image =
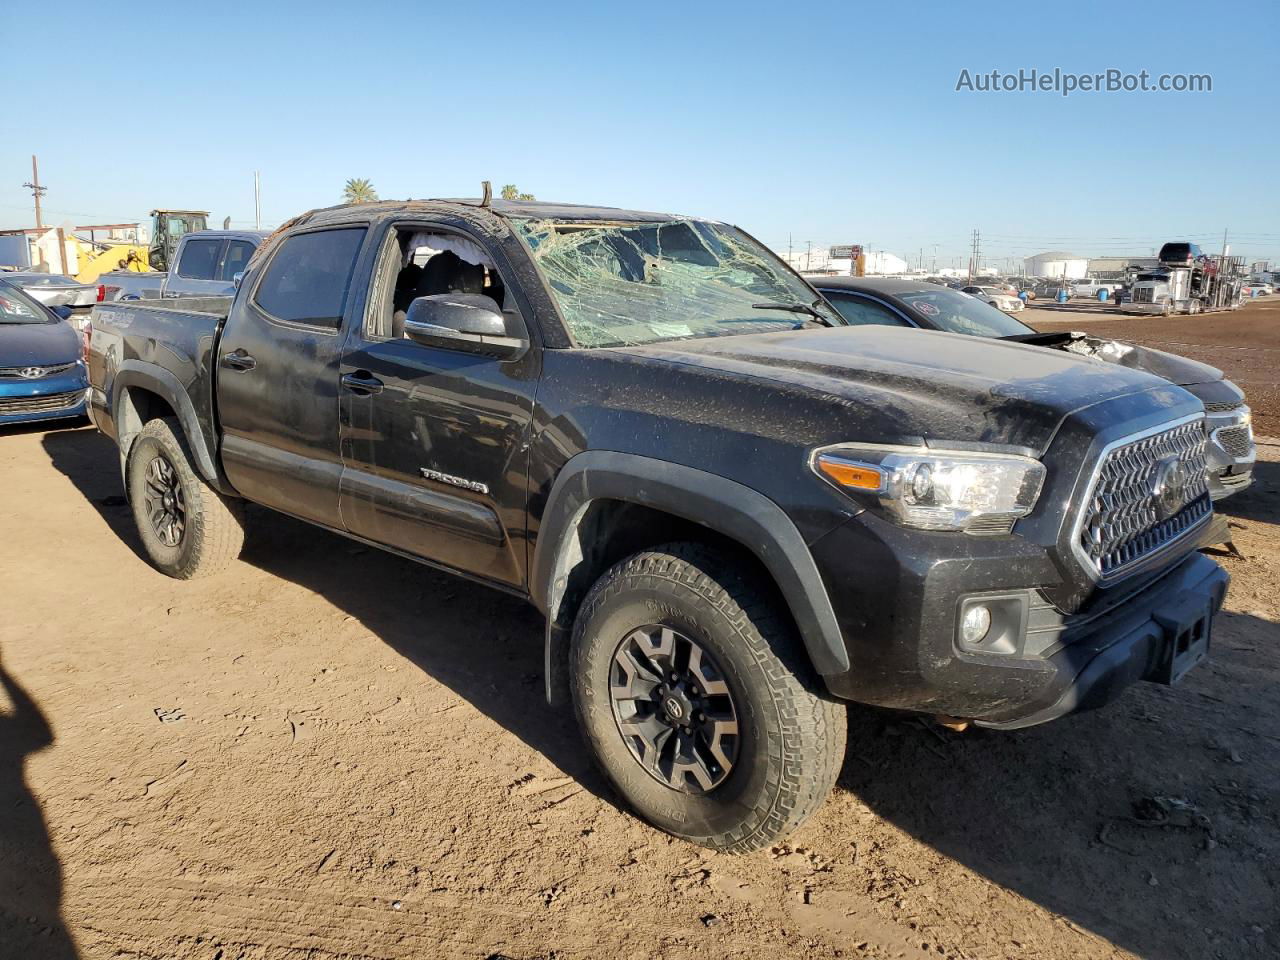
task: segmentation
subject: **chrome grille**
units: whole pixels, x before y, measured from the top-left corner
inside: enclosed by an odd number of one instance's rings
[[[49,377],[66,371],[75,366],[75,362],[71,362],[49,366],[30,365],[23,367],[0,368],[0,378],[7,379],[40,379],[23,377],[21,371],[34,366],[38,366],[44,371],[41,377]]]
[[[51,412],[76,406],[84,396],[84,390],[71,391],[73,392],[24,397],[0,397],[0,416],[7,416]]]
[[[1136,303],[1149,303],[1153,302],[1153,298],[1154,290],[1150,288],[1138,288],[1133,290],[1132,300]]]
[[[1216,441],[1232,456],[1237,459],[1247,457],[1253,448],[1250,426],[1246,424],[1223,428],[1215,432]]]
[[[1121,441],[1105,452],[1095,474],[1075,539],[1081,558],[1095,576],[1106,578],[1118,575],[1133,564],[1178,540],[1213,513],[1207,486],[1205,453],[1207,438],[1202,417],[1148,434]]]
[[[1226,401],[1224,402],[1207,402],[1204,404],[1206,412],[1211,413],[1219,413],[1237,410],[1243,406],[1243,401]]]

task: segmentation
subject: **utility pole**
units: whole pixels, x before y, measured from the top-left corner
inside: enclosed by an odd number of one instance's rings
[[[807,245],[805,259],[805,272],[809,272],[812,241],[805,241]]]
[[[973,284],[975,274],[980,268],[980,234],[979,230],[975,228],[972,235],[972,249],[969,270],[969,285]]]
[[[935,276],[938,270],[937,263],[937,257],[938,243],[933,243],[933,253],[932,260],[931,271]]]
[[[261,230],[260,202],[260,179],[259,172],[255,170],[254,177],[255,213],[255,230]]]
[[[47,188],[41,185],[39,181],[37,160],[36,156],[32,154],[32,168],[33,172],[32,181],[23,184],[24,187],[31,190],[34,198],[35,224],[38,230],[43,229],[41,206],[41,198]]]
[[[788,237],[787,258],[788,266],[794,268],[792,260],[792,235],[789,231]]]

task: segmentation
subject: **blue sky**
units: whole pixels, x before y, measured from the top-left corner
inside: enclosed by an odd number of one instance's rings
[[[1063,247],[1085,255],[1146,252],[1166,239],[1197,238],[1216,251],[1224,227],[1231,231],[1233,252],[1280,260],[1280,43],[1274,3],[895,4],[610,3],[240,2],[148,4],[134,12],[62,0],[56,16],[34,17],[9,3],[0,18],[6,36],[5,89],[26,104],[10,113],[0,152],[0,227],[30,226],[30,153],[39,153],[48,221],[136,221],[155,206],[198,207],[252,226],[252,171],[262,171],[264,224],[272,225],[304,209],[336,203],[347,177],[370,177],[382,197],[475,196],[480,179],[516,184],[539,197],[673,211],[734,221],[777,248],[847,242],[933,259],[942,267],[965,255],[971,229],[982,230],[984,254],[1001,258]],[[957,93],[959,73],[1056,68],[1073,72],[1208,73],[1213,93]]]

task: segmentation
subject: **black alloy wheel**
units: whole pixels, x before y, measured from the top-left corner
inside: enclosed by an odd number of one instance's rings
[[[156,535],[165,546],[174,547],[180,545],[186,526],[186,508],[183,490],[174,466],[162,455],[156,455],[146,467],[144,499],[146,511]]]
[[[667,787],[687,794],[700,795],[711,792],[727,778],[736,763],[739,743],[739,721],[732,694],[720,668],[711,655],[692,638],[666,625],[645,625],[628,633],[616,646],[610,670],[609,693],[614,718],[632,756],[649,775]]]

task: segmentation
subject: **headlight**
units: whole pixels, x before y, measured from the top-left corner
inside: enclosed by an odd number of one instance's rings
[[[816,451],[811,460],[814,472],[846,493],[878,503],[895,521],[918,529],[982,532],[1007,532],[1007,524],[1032,511],[1043,484],[1046,469],[1039,461],[1018,455],[939,451],[910,447],[842,446]]]

